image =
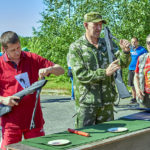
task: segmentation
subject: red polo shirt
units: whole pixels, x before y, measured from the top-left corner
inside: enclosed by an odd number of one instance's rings
[[[36,54],[30,52],[26,52],[22,51],[20,61],[18,65],[17,65],[13,62],[10,61],[6,54],[6,53],[2,56],[0,58],[0,96],[5,96],[3,97],[11,96],[16,93],[24,89],[22,87],[16,79],[15,76],[19,74],[27,72],[28,74],[29,79],[30,83],[31,84],[37,81],[39,77],[38,78],[38,73],[39,69],[48,67],[54,65],[54,63]],[[13,107],[11,112],[1,117],[1,126],[6,128],[10,128],[10,127],[14,128],[29,129],[31,120],[36,98],[36,92],[34,93],[24,97],[18,106]],[[35,118],[35,123],[37,128],[39,128],[43,126],[44,122],[40,104],[40,99],[39,99],[36,111]]]

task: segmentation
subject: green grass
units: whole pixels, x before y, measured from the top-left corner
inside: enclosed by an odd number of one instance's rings
[[[71,83],[69,82],[65,82],[61,81],[57,82],[53,80],[48,80],[47,84],[44,86],[44,89],[52,89],[65,90],[71,90]]]
[[[71,82],[69,77],[66,78],[64,77],[59,78],[61,77],[51,76],[46,78],[48,80],[47,84],[42,88],[45,90],[49,90],[47,89],[54,90],[59,90],[62,91],[60,90],[65,91],[63,93],[67,95],[70,95],[71,93]]]

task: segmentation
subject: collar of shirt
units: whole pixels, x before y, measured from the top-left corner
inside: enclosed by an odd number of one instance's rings
[[[142,46],[138,46],[138,47],[134,49],[132,46],[131,51],[141,50]]]
[[[98,50],[102,50],[100,51],[104,52],[107,50],[101,47],[105,46],[104,45],[104,39],[102,38],[98,38],[98,49],[88,41],[85,34],[82,36],[83,43],[87,46],[92,48],[93,50],[93,48]]]
[[[4,52],[3,57],[5,62],[12,62],[8,57],[6,52],[5,54]],[[26,57],[26,56],[25,52],[22,51],[21,53],[20,60]]]

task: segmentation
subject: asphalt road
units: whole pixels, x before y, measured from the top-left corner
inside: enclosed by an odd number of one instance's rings
[[[74,100],[71,100],[69,96],[55,96],[45,95],[41,95],[41,104],[45,121],[45,125],[44,127],[46,134],[58,133],[57,132],[68,130],[66,129],[71,128],[75,128],[74,124],[75,120],[75,116],[73,119],[72,117],[75,113]],[[138,112],[140,111],[135,110],[127,110],[127,106],[129,103],[129,98],[127,99],[121,99],[120,103],[119,104],[119,108],[115,107],[114,110],[115,110],[114,113],[115,119],[117,119],[123,116],[124,116]],[[116,112],[117,110],[117,114]]]
[[[74,124],[75,120],[75,117],[73,117],[75,113],[75,109],[74,105],[75,101],[70,99],[72,98],[68,96],[57,96],[45,95],[41,95],[41,103],[43,114],[45,121],[45,122],[44,128],[46,135],[49,134],[65,131],[69,128],[75,128]],[[127,108],[126,106],[129,102],[129,99],[122,99],[119,106],[121,106],[121,108],[114,108],[115,112],[114,113],[115,119],[117,119],[123,116],[124,116],[138,112],[137,110],[123,110]],[[117,114],[116,112],[117,110]],[[0,136],[1,138],[1,134]]]
[[[57,96],[45,95],[41,95],[41,104],[44,117],[45,121],[45,127],[44,125],[45,133],[48,134],[49,134],[58,132],[67,130],[67,128],[74,128],[74,119],[76,119],[71,117],[75,114],[74,104],[74,100],[71,100],[70,97],[66,96]]]

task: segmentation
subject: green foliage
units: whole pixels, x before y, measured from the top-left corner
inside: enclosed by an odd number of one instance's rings
[[[139,37],[141,45],[145,45],[145,40],[146,36],[150,33],[149,23],[150,24],[150,4],[149,0],[145,0],[141,1],[137,0],[132,0],[130,1],[118,1],[117,8],[115,12],[118,17],[119,22],[116,25],[116,29],[117,29],[116,33],[119,33],[121,38],[125,38],[130,39],[134,36]]]
[[[57,77],[56,80],[68,82],[67,71],[67,66],[66,57],[70,44],[80,37],[84,32],[83,21],[83,17],[85,13],[92,11],[97,11],[102,14],[103,18],[107,20],[107,25],[115,36],[119,39],[124,38],[130,40],[134,36],[139,37],[141,45],[145,46],[145,38],[150,32],[149,23],[150,25],[150,1],[148,0],[99,0],[100,1],[94,0],[44,0],[45,10],[40,14],[42,15],[41,26],[37,29],[33,28],[34,38],[22,41],[23,45],[27,46],[31,51],[36,53],[54,62],[59,64],[65,68],[66,72],[64,76]],[[127,73],[128,69],[125,69],[124,74],[124,79],[127,84]]]
[[[122,69],[122,73],[123,77],[122,75],[123,80],[126,85],[128,84],[128,79],[127,81],[128,77],[128,70],[129,72],[128,68],[124,68]]]
[[[27,46],[29,41],[31,40],[31,37],[21,37],[20,35],[19,39],[20,37],[20,40],[22,48]]]

